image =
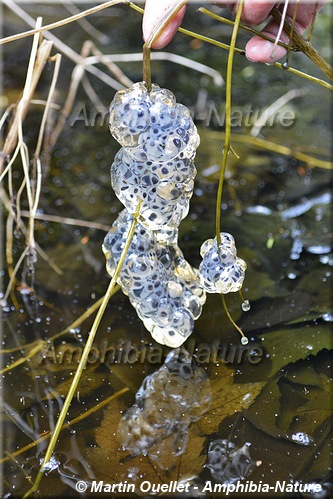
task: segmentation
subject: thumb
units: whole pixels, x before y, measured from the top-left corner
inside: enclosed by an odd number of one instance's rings
[[[142,28],[144,41],[147,41],[152,33],[160,26],[166,16],[179,2],[179,0],[146,0]],[[185,14],[186,6],[183,6],[178,13],[174,16],[166,27],[158,37],[154,41],[151,48],[159,49],[165,47],[170,42],[180,25]]]

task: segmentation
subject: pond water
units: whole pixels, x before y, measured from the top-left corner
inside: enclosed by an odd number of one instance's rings
[[[240,159],[230,155],[223,193],[221,228],[235,237],[238,256],[248,263],[242,294],[231,293],[225,297],[230,314],[250,341],[242,347],[239,334],[229,320],[219,295],[209,294],[192,334],[179,351],[155,343],[121,290],[112,296],[99,326],[90,355],[49,466],[39,488],[42,497],[92,496],[103,491],[108,497],[225,495],[225,486],[238,487],[233,496],[261,493],[267,497],[293,492],[297,497],[308,497],[301,486],[311,483],[316,497],[329,497],[332,456],[331,375],[331,304],[332,242],[330,174],[331,130],[330,90],[277,67],[251,64],[242,55],[235,55],[232,97],[232,144]],[[116,91],[88,72],[79,86],[73,107],[53,150],[42,154],[42,186],[35,224],[35,239],[50,261],[38,255],[36,263],[23,262],[2,312],[2,360],[3,496],[20,498],[32,486],[47,447],[49,430],[53,428],[70,385],[97,310],[96,302],[105,294],[109,281],[102,249],[103,238],[123,208],[110,186],[110,167],[119,146],[108,131],[108,106]],[[225,127],[225,87],[220,84],[226,73],[228,52],[179,33],[166,51],[211,67],[202,73],[169,60],[152,61],[152,80],[175,93],[177,100],[190,108],[201,139],[195,162],[198,173],[188,216],[180,223],[179,246],[192,267],[200,266],[200,244],[215,235],[215,206]],[[127,7],[116,6],[90,17],[91,26],[70,24],[52,33],[78,53],[88,38],[105,54],[141,53],[140,14]],[[5,108],[17,99],[23,87],[31,46],[30,37],[3,46],[5,95],[1,98]],[[38,101],[46,99],[54,66],[48,62],[23,127],[25,140],[33,156],[42,112]],[[231,30],[192,8],[188,12],[183,26],[228,44]],[[323,8],[313,33],[313,44],[325,58],[329,58],[329,11]],[[61,4],[20,5],[33,17],[42,14],[45,25],[69,14]],[[66,99],[74,64],[63,56],[54,102],[62,107]],[[2,235],[13,233],[12,251],[14,266],[25,248],[25,238],[15,223],[5,231],[7,212],[3,209]],[[5,35],[26,30],[26,25],[8,9],[4,9]],[[128,61],[116,63],[131,81],[142,81],[142,63]],[[321,79],[321,72],[303,56],[292,52],[290,64]],[[262,129],[254,131],[255,118],[274,102],[277,110]],[[11,170],[15,197],[22,181],[22,167],[18,161]],[[21,195],[22,220],[26,223],[27,200]],[[54,129],[60,107],[51,112],[50,130]],[[8,285],[8,268],[4,263],[3,290]],[[237,45],[243,47],[248,35],[240,33]],[[288,93],[285,106],[275,102]],[[110,74],[100,62],[96,67]],[[244,299],[250,301],[250,308],[242,305]],[[85,321],[77,321],[88,310]],[[2,187],[8,192],[7,178]]]

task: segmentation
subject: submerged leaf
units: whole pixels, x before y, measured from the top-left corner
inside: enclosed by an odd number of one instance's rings
[[[283,367],[300,359],[303,359],[310,355],[316,355],[321,349],[330,349],[332,344],[332,338],[330,328],[326,325],[307,324],[301,328],[281,329],[277,331],[269,332],[260,336],[263,341],[263,345],[267,351],[267,354],[271,363],[270,375],[274,375]]]
[[[221,363],[215,366],[210,378],[211,380],[212,404],[208,412],[203,416],[199,422],[199,427],[204,434],[211,434],[217,431],[223,420],[228,417],[249,407],[254,401],[265,385],[265,382],[260,382],[240,384],[234,382],[234,372]]]
[[[313,366],[301,362],[293,366],[283,375],[273,377],[263,390],[253,405],[246,413],[246,418],[259,429],[275,437],[288,439],[300,445],[310,445],[317,431],[330,415],[331,411],[331,401],[330,392],[332,388],[332,379],[325,374],[316,372]]]
[[[167,399],[162,404],[164,408],[159,418],[161,425],[155,430],[156,440],[146,440],[147,447],[137,447],[137,454],[132,444],[131,455],[125,450],[126,444],[124,437],[124,422],[136,410],[138,419],[133,419],[127,429],[132,434],[127,436],[133,444],[133,436],[142,443],[142,437],[156,420],[154,400],[158,403],[160,392],[163,396],[163,381],[157,394],[149,391],[159,372],[165,377],[166,371],[162,368],[152,376],[148,376],[136,396],[136,404],[124,415],[124,410],[129,406],[119,399],[111,403],[105,414],[101,427],[96,430],[96,442],[99,447],[95,450],[89,450],[89,459],[100,478],[117,481],[124,480],[133,475],[141,480],[149,480],[154,483],[168,482],[173,479],[184,479],[200,473],[206,460],[207,445],[205,435],[215,432],[226,417],[249,407],[264,385],[264,383],[250,383],[243,385],[234,383],[232,370],[221,364],[214,366],[211,385],[212,405],[208,406],[202,397],[204,393],[196,396],[193,381],[189,376],[190,370],[182,370],[185,386],[172,375],[172,382],[168,388],[170,401],[172,405],[175,419],[172,433],[168,432],[169,425],[168,420],[172,415],[171,413],[164,415],[168,404]],[[178,426],[183,424],[185,415],[194,413],[193,421],[186,431],[186,440],[180,453],[174,452],[174,441],[176,436],[178,449],[180,446]],[[204,369],[196,367],[193,372],[195,384],[208,381],[203,377]],[[143,420],[145,404],[145,394],[149,395],[147,410],[149,411],[145,425]],[[195,395],[194,405],[190,408],[184,403],[191,395]],[[199,402],[205,411],[197,423],[195,421],[200,417]],[[202,385],[203,392],[209,390],[209,385]],[[174,391],[177,396],[172,401]],[[170,372],[175,373],[174,365]],[[141,405],[143,411],[138,411]]]

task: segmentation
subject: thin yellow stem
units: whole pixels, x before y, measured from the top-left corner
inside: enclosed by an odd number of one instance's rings
[[[293,15],[291,27],[290,40],[287,47],[287,51],[286,62],[284,65],[284,67],[289,65],[289,58],[291,49],[293,45],[293,36],[295,25],[296,20],[298,11],[299,4],[299,0],[297,0],[297,1]]]
[[[143,78],[146,84],[149,91],[151,90],[151,73],[150,54],[150,50],[154,41],[158,38],[168,25],[174,17],[181,9],[187,2],[187,0],[179,0],[173,7],[172,9],[168,10],[158,26],[157,25],[146,41],[143,46]]]
[[[224,24],[234,26],[234,21],[218,15],[205,8],[201,7],[198,11]],[[263,39],[269,41],[274,42],[274,39],[250,27],[246,26],[242,24],[239,24],[239,28],[255,36],[258,36]],[[289,45],[279,41],[278,44],[279,45],[287,49]],[[292,50],[297,50],[294,48],[292,48]]]
[[[224,294],[221,294],[221,298],[223,307],[226,313],[229,320],[239,333],[240,333],[241,337],[241,342],[244,346],[245,345],[248,343],[248,338],[246,337],[241,329],[235,322],[231,316],[226,304],[225,298]]]
[[[255,147],[270,151],[273,151],[279,154],[287,156],[292,156],[296,159],[305,163],[311,168],[316,167],[322,168],[330,170],[333,168],[333,162],[329,161],[321,160],[317,158],[301,152],[296,149],[276,143],[267,139],[263,139],[259,137],[254,137],[250,135],[239,134],[235,134],[233,140],[234,142],[238,143],[242,143],[249,144]],[[216,132],[212,131],[211,136],[219,139],[223,138],[226,134],[220,132]]]
[[[61,431],[66,429],[81,421],[102,408],[118,397],[129,391],[129,387],[125,387],[114,394],[103,401],[97,404],[90,409],[81,414],[77,417],[65,424],[61,427]],[[49,432],[44,434],[36,440],[12,453],[1,459],[0,460],[0,464],[1,464],[11,459],[16,457],[33,448],[43,441],[50,438],[51,433]]]
[[[284,19],[283,29],[289,37],[293,36],[294,43],[329,79],[333,80],[333,69],[331,65],[325,61],[323,57],[318,53],[316,49],[296,31],[287,19]],[[280,11],[275,7],[271,10],[271,14],[275,21],[279,23],[282,21],[282,17]]]
[[[307,38],[307,42],[310,43],[314,27],[316,18],[318,11],[319,5],[319,1],[317,0],[315,4],[314,11],[313,10],[313,15],[310,26]]]
[[[65,25],[104,9],[113,6],[117,4],[128,4],[129,2],[125,0],[112,0],[104,3],[91,8],[69,17],[61,20],[41,27],[36,29],[29,30],[25,32],[13,35],[0,39],[0,45],[10,42],[45,31],[51,30]],[[15,7],[16,3],[12,0],[2,0],[3,4],[4,4],[10,7]]]
[[[49,462],[58,439],[59,435],[72,400],[74,396],[89,355],[99,325],[115,286],[132,240],[138,221],[138,216],[141,203],[139,203],[138,211],[134,216],[127,238],[126,243],[122,252],[114,274],[96,316],[83,351],[78,367],[75,373],[74,377],[53,431],[51,437],[45,456],[32,488],[28,490],[23,499],[25,499],[38,490],[41,481],[47,468]]]
[[[45,128],[49,111],[52,105],[52,100],[54,93],[59,74],[60,67],[62,55],[57,53],[54,58],[55,62],[54,70],[50,88],[49,90],[47,99],[42,119],[38,137],[36,149],[34,155],[34,160],[36,161],[40,154],[42,146]]]
[[[311,75],[309,75],[301,71],[289,66],[287,68],[277,61],[273,66],[282,69],[302,78],[306,79],[314,83],[322,86],[329,89],[329,90],[333,90],[333,86],[327,82]],[[224,49],[230,51],[230,46],[221,42],[181,27],[179,27],[178,30],[179,32],[191,37]],[[266,39],[270,41],[274,41],[274,40],[259,33],[249,28],[243,27],[240,23],[239,27],[245,28],[249,30],[254,34]],[[129,6],[134,10],[135,10],[143,15],[144,10],[131,2],[129,2]],[[239,54],[245,55],[245,50],[234,47],[234,51]],[[228,20],[228,24],[234,25],[234,21]],[[291,50],[296,51],[300,50],[296,47],[292,47]],[[285,46],[285,44],[280,43],[281,46]]]
[[[230,50],[228,56],[227,66],[226,87],[225,118],[226,116],[225,137],[224,148],[218,188],[216,207],[216,233],[218,248],[221,243],[220,231],[221,233],[221,210],[223,186],[227,164],[227,160],[230,149],[231,137],[231,102],[232,80],[233,68],[234,52],[240,21],[244,0],[241,0],[239,4],[235,21],[230,44]]]
[[[143,80],[145,83],[149,92],[150,92],[152,87],[151,74],[151,68],[150,51],[150,47],[146,46],[144,43],[143,48]]]

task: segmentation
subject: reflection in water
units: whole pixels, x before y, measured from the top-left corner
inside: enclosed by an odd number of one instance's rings
[[[185,451],[188,437],[188,428],[191,423],[198,420],[208,409],[211,401],[210,384],[206,373],[202,368],[198,367],[192,357],[183,347],[169,353],[164,364],[158,371],[146,377],[136,395],[136,402],[126,413],[119,424],[119,432],[123,447],[134,455],[148,455],[151,459],[155,460],[160,467],[164,469],[170,465],[170,457],[180,455]]]
[[[235,449],[235,444],[230,441],[218,439],[211,442],[208,451],[208,463],[204,466],[209,469],[214,480],[218,483],[230,484],[243,479],[252,473],[257,463],[251,459],[249,452],[249,444],[247,443],[240,447]]]
[[[252,206],[247,209],[248,213],[267,216],[278,215],[284,225],[285,233],[285,237],[290,236],[293,242],[290,255],[291,260],[298,260],[303,250],[309,253],[319,255],[325,255],[332,251],[333,244],[330,227],[332,196],[332,192],[325,188],[320,194],[306,196],[302,196],[297,202],[291,203],[284,209],[280,211],[274,211],[267,207],[262,205]]]

